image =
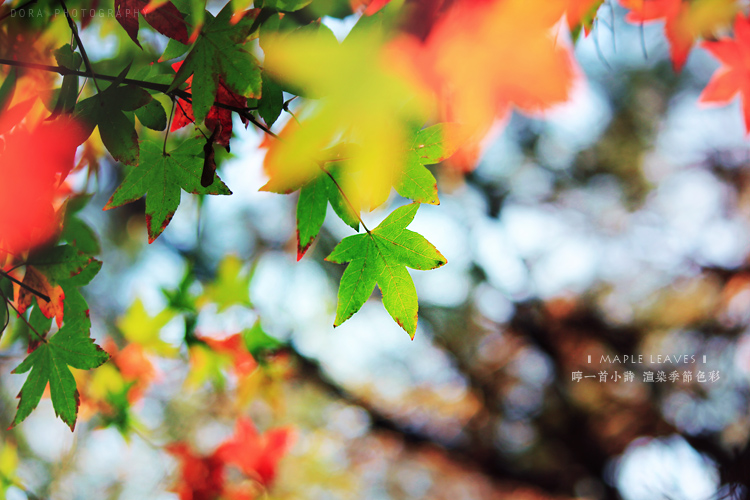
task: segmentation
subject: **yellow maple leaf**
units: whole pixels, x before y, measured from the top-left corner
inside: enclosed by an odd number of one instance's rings
[[[174,312],[168,309],[163,310],[154,317],[149,315],[140,299],[136,299],[132,304],[125,315],[118,319],[116,324],[126,339],[130,342],[136,343],[141,345],[146,349],[158,354],[169,356],[176,354],[176,348],[165,342],[161,339],[159,334],[162,328],[175,316]]]
[[[219,312],[233,305],[252,306],[249,296],[249,292],[250,282],[252,278],[252,270],[243,270],[244,262],[237,256],[230,255],[226,257],[220,262],[216,279],[213,283],[207,285],[204,292],[198,303],[202,305],[207,302],[215,303],[218,307]]]
[[[302,29],[285,36],[277,35],[264,42],[266,56],[264,68],[277,79],[298,88],[304,88],[307,95],[319,98],[308,101],[299,114],[300,123],[288,126],[281,135],[283,140],[273,142],[265,160],[265,167],[270,179],[263,189],[274,192],[287,193],[295,190],[322,173],[321,167],[329,161],[346,160],[351,182],[357,183],[357,190],[342,186],[345,192],[359,192],[359,200],[350,200],[357,207],[376,207],[385,201],[404,161],[407,142],[416,123],[419,127],[425,122],[433,107],[432,95],[418,81],[412,70],[397,53],[388,50],[383,29],[373,21],[356,27],[343,43],[339,44],[328,28],[321,26],[317,29]],[[336,145],[352,145],[353,157],[338,158]],[[324,150],[334,154],[334,158],[326,157]]]

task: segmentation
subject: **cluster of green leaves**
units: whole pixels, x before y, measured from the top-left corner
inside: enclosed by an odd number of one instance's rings
[[[25,275],[17,294],[16,309],[23,318],[14,334],[28,337],[30,353],[22,363],[14,369],[13,373],[30,372],[18,395],[19,405],[11,427],[21,422],[36,408],[48,383],[55,413],[74,430],[79,404],[79,396],[74,377],[69,367],[80,369],[96,368],[108,360],[110,356],[90,339],[91,324],[87,302],[79,289],[90,282],[101,268],[101,262],[93,257],[99,252],[99,245],[92,229],[75,215],[88,201],[88,197],[79,197],[68,201],[65,228],[61,235],[61,243],[31,253],[25,263]],[[7,314],[10,276],[4,274],[0,281],[6,303],[3,311]],[[57,319],[58,330],[52,334],[52,317]],[[28,307],[35,295],[36,305]]]
[[[305,95],[307,90],[282,81],[262,67],[254,40],[259,38],[262,49],[278,34],[318,32],[336,44],[333,34],[318,22],[299,23],[286,14],[305,8],[312,0],[265,0],[249,11],[237,2],[228,2],[216,16],[205,10],[204,0],[172,0],[153,6],[144,0],[115,0],[115,7],[140,13],[148,24],[170,39],[158,62],[133,68],[117,57],[106,64],[120,74],[110,76],[91,64],[72,24],[74,39],[53,52],[62,81],[45,104],[51,113],[48,119],[70,118],[82,128],[79,143],[84,143],[96,130],[105,148],[123,167],[124,177],[104,208],[116,208],[145,197],[148,240],[153,243],[167,227],[179,205],[182,191],[200,195],[228,195],[232,193],[218,176],[214,147],[222,146],[229,150],[233,114],[280,141],[272,129],[292,98]],[[341,281],[335,327],[353,315],[371,295],[376,285],[381,289],[385,308],[413,339],[417,324],[417,291],[406,268],[424,270],[442,266],[447,260],[423,237],[407,229],[420,203],[439,204],[436,179],[426,166],[440,162],[454,152],[446,139],[450,125],[440,124],[424,129],[414,128],[392,186],[402,196],[416,202],[396,210],[372,232],[363,225],[359,210],[342,187],[346,183],[353,189],[347,159],[325,155],[349,146],[343,143],[321,152],[323,160],[313,159],[319,170],[290,191],[299,191],[297,210],[298,259],[303,257],[321,231],[329,202],[337,216],[361,234],[344,239],[327,260],[348,265]],[[87,305],[78,288],[91,280],[102,264],[93,257],[99,250],[94,232],[74,215],[87,201],[80,197],[70,202],[58,243],[30,253],[17,302],[24,321],[15,323],[29,335],[29,354],[14,373],[30,373],[19,396],[20,402],[13,426],[23,420],[37,405],[48,383],[55,411],[73,429],[80,400],[70,368],[91,369],[104,363],[109,356],[90,340]],[[186,314],[186,325],[195,314],[195,301],[179,289],[169,296],[172,308]],[[116,17],[132,42],[145,52],[154,48],[138,39],[140,25],[125,15]],[[269,348],[270,338],[257,328],[244,336],[250,352]],[[7,304],[12,305],[11,276],[3,273],[0,283]],[[192,124],[192,132],[170,135],[187,124]],[[188,324],[186,340],[199,343]],[[0,89],[1,95],[16,74],[14,70]],[[32,293],[38,294],[38,305],[30,306]],[[57,318],[58,332],[53,333],[52,318]]]

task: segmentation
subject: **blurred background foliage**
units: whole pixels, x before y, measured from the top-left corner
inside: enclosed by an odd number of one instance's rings
[[[727,108],[698,108],[697,97],[718,65],[704,50],[693,50],[682,73],[672,71],[662,24],[626,24],[623,9],[606,1],[601,22],[574,49],[584,74],[570,102],[536,117],[513,114],[486,147],[477,170],[464,175],[446,165],[433,168],[441,189],[441,207],[424,206],[412,225],[447,257],[448,265],[431,272],[412,272],[420,298],[420,322],[415,341],[409,340],[373,297],[356,316],[335,330],[331,328],[341,267],[322,261],[349,228],[329,215],[320,238],[301,262],[295,262],[294,198],[256,192],[264,182],[260,133],[238,125],[233,155],[222,165],[222,176],[236,193],[230,199],[188,199],[157,243],[147,246],[142,202],[106,213],[99,212],[122,173],[105,159],[100,163],[99,194],[80,215],[101,234],[103,270],[86,290],[93,314],[92,335],[114,355],[112,361],[92,373],[80,373],[83,421],[74,435],[54,417],[49,399],[22,425],[0,437],[0,498],[175,498],[183,458],[164,449],[168,443],[187,443],[194,453],[207,456],[233,434],[237,415],[248,415],[262,433],[288,429],[288,449],[262,499],[352,499],[704,499],[741,494],[747,481],[750,378],[750,206],[748,149],[737,101]],[[14,322],[14,333],[1,339],[0,420],[10,423],[23,377],[8,374],[24,355],[22,323]],[[340,36],[355,24],[347,1],[317,0],[296,14],[302,21],[320,18]],[[643,383],[644,371],[718,370],[719,381]],[[694,355],[696,364],[651,363],[651,355]],[[599,382],[600,371],[635,373],[634,382]],[[116,46],[119,33],[102,33],[87,46]],[[643,355],[644,363],[606,363],[606,356]],[[377,211],[364,217],[374,226],[388,211]],[[597,377],[573,381],[574,371]]]

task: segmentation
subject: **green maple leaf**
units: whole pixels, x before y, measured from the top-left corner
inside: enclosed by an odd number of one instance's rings
[[[133,165],[138,163],[138,137],[135,130],[134,120],[131,112],[150,103],[153,99],[144,89],[130,85],[120,86],[116,81],[106,89],[91,97],[82,101],[78,104],[75,116],[79,122],[83,124],[86,138],[98,127],[102,141],[114,159],[123,163]],[[121,75],[123,79],[127,69]]]
[[[439,201],[436,181],[433,175],[425,166],[437,163],[446,159],[452,155],[456,149],[455,143],[449,139],[452,124],[439,124],[417,131],[407,152],[406,159],[398,174],[394,187],[399,194],[416,202],[437,205]]]
[[[164,154],[161,145],[150,141],[142,141],[140,151],[140,164],[131,171],[113,194],[105,206],[105,210],[118,207],[137,200],[146,194],[146,214],[149,243],[153,242],[164,230],[172,218],[180,203],[181,189],[193,194],[221,194],[228,195],[232,193],[215,173],[213,183],[206,187],[201,186],[201,177],[204,161],[204,142],[196,137],[183,142],[171,152]]]
[[[196,123],[203,122],[214,102],[220,78],[231,90],[240,95],[251,98],[259,98],[261,94],[261,72],[258,61],[244,45],[254,28],[254,19],[250,16],[245,16],[236,24],[230,23],[233,13],[230,1],[215,18],[210,13],[206,13],[206,21],[195,44],[178,71],[169,91],[177,88],[193,75],[191,86],[192,100],[192,107]]]
[[[48,278],[52,284],[65,283],[74,286],[81,286],[89,283],[101,268],[101,262],[95,259],[90,255],[71,245],[60,245],[31,255],[26,263],[33,266]]]
[[[335,167],[329,167],[327,171],[331,174],[330,178],[327,174],[321,174],[301,188],[297,206],[297,240],[298,244],[297,261],[302,258],[318,234],[326,216],[327,206],[329,202],[337,215],[348,225],[359,232],[359,216],[347,202],[339,188],[342,184],[342,170]],[[338,185],[332,181],[331,176],[335,179]]]
[[[340,242],[325,260],[337,263],[349,262],[340,282],[336,317],[334,327],[338,326],[357,312],[370,296],[376,284],[382,292],[384,306],[394,320],[413,338],[416,331],[418,305],[415,287],[406,267],[419,270],[436,269],[447,262],[444,256],[421,235],[407,229],[418,209],[419,204],[414,203],[396,209],[375,229],[368,233],[347,237]]]
[[[20,423],[36,408],[48,383],[55,413],[74,431],[78,408],[80,402],[75,380],[69,368],[90,369],[98,367],[109,359],[109,355],[93,342],[88,333],[90,325],[83,319],[78,317],[74,320],[67,321],[55,335],[41,343],[12,373],[24,373],[31,370],[18,396],[20,400],[17,411],[11,427]]]

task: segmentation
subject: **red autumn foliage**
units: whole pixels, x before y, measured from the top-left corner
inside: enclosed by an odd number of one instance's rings
[[[45,243],[58,231],[59,225],[53,205],[61,193],[61,184],[73,166],[76,148],[82,142],[79,127],[69,119],[58,119],[52,122],[44,122],[32,128],[25,125],[19,125],[0,139],[0,252],[16,255],[29,248]],[[24,102],[3,113],[5,119],[13,115],[15,108],[24,107]]]
[[[116,18],[133,41],[141,48],[137,38],[139,27],[139,15],[143,15],[144,19],[157,31],[184,44],[190,43],[187,28],[182,14],[169,0],[156,8],[149,7],[149,2],[145,0],[115,0],[115,5]]]
[[[177,443],[166,447],[167,451],[179,459],[181,463],[181,478],[174,490],[179,496],[181,500],[214,500],[220,496],[224,488],[225,479],[224,468],[224,462],[214,454],[204,457],[194,454],[185,443]]]
[[[228,149],[232,133],[232,111],[214,106],[210,109],[205,121],[207,127],[212,132],[218,128],[218,132],[214,142]],[[247,105],[247,98],[234,93],[224,82],[220,77],[215,102],[244,109]],[[194,122],[194,116],[191,104],[181,100],[177,105],[174,118],[171,126],[170,131],[174,131]],[[178,71],[182,64],[182,61],[172,64],[173,70]],[[186,81],[190,86],[193,77],[191,76]],[[243,118],[243,123],[248,124],[247,120]]]
[[[242,418],[237,421],[235,435],[232,439],[224,443],[216,450],[216,454],[227,463],[238,466],[243,473],[256,479],[265,486],[270,485],[275,477],[278,463],[291,444],[292,438],[291,429],[285,428],[271,429],[262,435],[258,433],[251,420]]]
[[[555,38],[552,28],[562,18],[570,2],[559,0],[550,1],[541,8],[538,4],[521,0],[467,0],[453,3],[449,10],[439,18],[423,41],[413,37],[401,37],[390,46],[393,54],[409,54],[412,64],[444,105],[441,120],[460,124],[464,130],[461,141],[465,144],[450,161],[464,170],[472,170],[478,159],[480,144],[497,120],[514,108],[527,112],[537,113],[566,100],[573,85],[576,73],[573,57],[565,44]]]
[[[179,495],[181,500],[212,500],[221,497],[237,500],[251,500],[254,496],[251,489],[227,483],[225,471],[226,465],[234,465],[248,478],[255,480],[264,488],[270,486],[276,474],[278,463],[291,443],[291,431],[286,428],[272,429],[260,436],[251,420],[246,418],[241,418],[237,421],[235,435],[217,448],[214,452],[207,456],[196,455],[185,443],[176,443],[167,447],[167,451],[180,460],[180,480],[174,490]]]
[[[62,325],[64,313],[64,303],[65,295],[62,287],[58,285],[53,287],[44,275],[38,271],[32,266],[27,266],[24,277],[23,282],[28,288],[16,287],[16,306],[18,313],[23,314],[30,305],[35,297],[39,308],[45,317],[50,318],[55,318],[58,328]],[[35,290],[45,295],[50,298],[49,302],[28,290]]]
[[[121,350],[117,349],[113,342],[107,346],[107,350],[112,357],[112,362],[116,365],[125,381],[133,384],[128,391],[128,401],[132,404],[140,399],[151,384],[157,377],[157,371],[153,364],[146,355],[142,345],[135,343],[130,343]]]
[[[208,346],[215,352],[228,355],[232,360],[236,374],[241,377],[248,375],[256,369],[257,365],[255,360],[245,347],[242,338],[240,334],[236,334],[222,340],[218,340],[207,337],[198,336],[199,339],[205,341]]]
[[[703,42],[702,47],[707,50],[722,63],[722,67],[718,69],[700,95],[699,102],[708,103],[725,104],[734,98],[737,94],[741,95],[744,120],[746,132],[750,133],[750,19],[740,14],[736,18],[734,25],[734,38],[723,38],[719,41],[709,42]]]

